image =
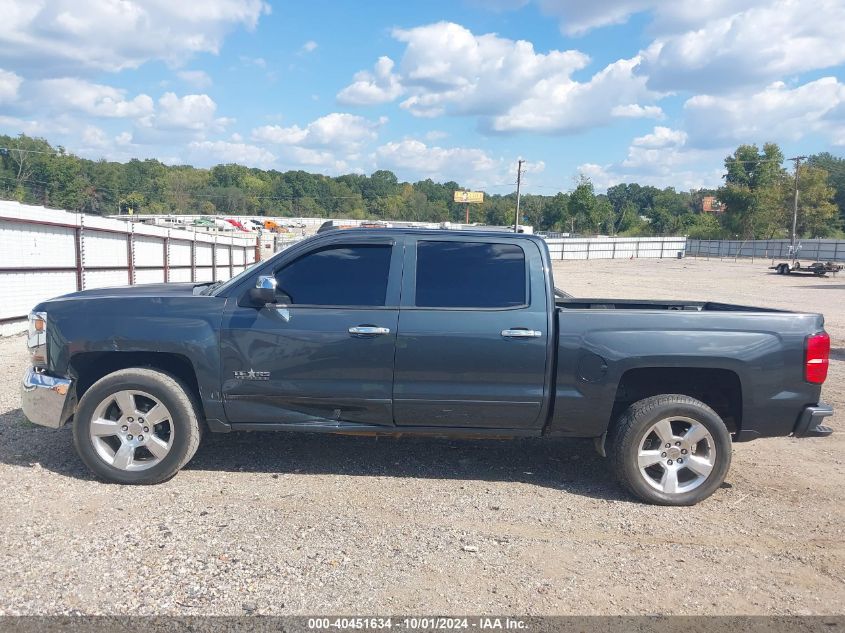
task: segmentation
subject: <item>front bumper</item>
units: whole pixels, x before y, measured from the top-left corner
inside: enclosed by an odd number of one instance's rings
[[[793,432],[793,436],[798,438],[811,437],[823,437],[832,434],[833,430],[829,427],[821,424],[824,418],[833,415],[833,408],[824,402],[817,405],[806,407],[800,416]]]
[[[23,379],[21,395],[22,407],[24,414],[32,423],[52,428],[60,428],[72,413],[74,400],[72,387],[73,381],[67,378],[54,376],[37,372],[34,368],[29,367]]]

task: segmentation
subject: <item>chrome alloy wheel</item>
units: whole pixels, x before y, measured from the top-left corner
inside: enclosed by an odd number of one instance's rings
[[[715,465],[716,449],[712,435],[702,423],[687,417],[674,416],[660,420],[650,427],[641,440],[638,451],[638,461],[639,471],[649,485],[657,490],[667,494],[685,493],[696,489],[706,481]]]
[[[174,427],[169,410],[155,397],[146,392],[134,390],[124,390],[115,393],[102,400],[95,409],[89,427],[89,435],[95,451],[105,463],[124,471],[139,471],[148,469],[160,463],[169,453],[173,444]]]

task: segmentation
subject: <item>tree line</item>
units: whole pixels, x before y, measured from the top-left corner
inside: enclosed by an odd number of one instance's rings
[[[122,213],[332,217],[366,219],[463,222],[466,206],[453,202],[454,191],[464,189],[455,181],[440,183],[427,179],[412,183],[401,182],[392,171],[378,170],[370,175],[350,174],[332,177],[300,171],[264,170],[226,163],[205,169],[182,165],[166,165],[155,159],[131,160],[125,163],[80,158],[41,138],[0,136],[0,194],[0,198],[99,215]],[[784,165],[784,155],[776,143],[760,147],[744,144],[724,160],[724,183],[720,188],[685,191],[630,183],[619,184],[598,195],[590,179],[578,175],[571,190],[550,195],[522,195],[520,223],[533,225],[536,230],[568,232],[577,234],[646,235],[681,234],[699,238],[771,239],[790,235],[795,176]],[[826,153],[814,154],[799,168],[799,237],[841,236],[845,209],[845,159]],[[516,194],[486,194],[483,205],[469,205],[470,221],[496,225],[513,224],[516,205]],[[716,197],[724,213],[702,213],[702,202],[706,196]]]

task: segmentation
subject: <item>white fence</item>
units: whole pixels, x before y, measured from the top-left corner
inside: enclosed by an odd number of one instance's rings
[[[791,259],[791,243],[789,239],[767,240],[704,240],[690,239],[687,243],[687,256],[709,258],[744,258],[777,259],[786,260]],[[807,239],[798,241],[796,245],[796,256],[799,260],[812,261],[845,261],[845,240],[823,239]]]
[[[637,258],[674,258],[685,252],[687,239],[682,237],[596,237],[594,238],[546,238],[552,260],[624,259]]]
[[[170,229],[4,201],[0,201],[0,336],[22,331],[25,327],[24,319],[33,306],[45,299],[84,289],[131,284],[226,280],[256,260],[256,239],[203,234],[177,229]]]

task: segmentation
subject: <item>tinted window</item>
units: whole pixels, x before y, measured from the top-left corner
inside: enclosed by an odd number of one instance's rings
[[[391,245],[367,245],[345,246],[338,245],[317,250],[301,257],[277,272],[278,289],[289,295],[292,304],[324,305],[385,306],[391,253]]]
[[[494,308],[518,306],[526,303],[526,283],[525,258],[523,250],[518,245],[444,241],[420,241],[417,248],[416,305],[423,307],[471,307]]]

